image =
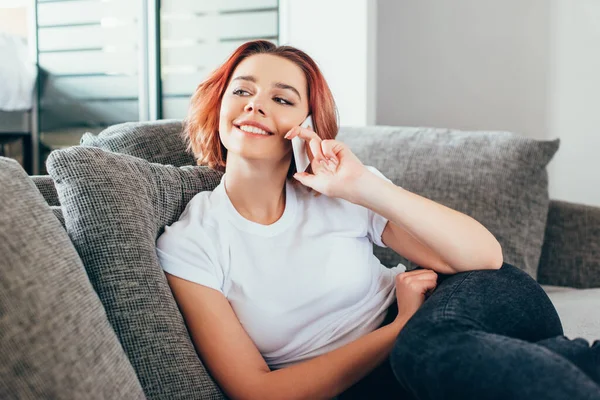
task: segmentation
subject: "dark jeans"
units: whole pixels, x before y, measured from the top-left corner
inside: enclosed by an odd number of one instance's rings
[[[557,312],[545,292],[531,277],[521,270],[505,263],[500,270],[474,271],[439,276],[437,288],[408,322],[399,334],[389,360],[341,395],[338,399],[458,399],[462,400],[511,399],[569,399],[600,399],[600,341],[595,341],[592,347],[583,339],[570,340],[565,337]],[[397,309],[391,307],[386,323],[394,319]]]

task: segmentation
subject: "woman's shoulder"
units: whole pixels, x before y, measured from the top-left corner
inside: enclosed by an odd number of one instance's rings
[[[296,190],[296,195],[299,209],[303,210],[306,217],[313,221],[316,218],[325,221],[330,221],[333,225],[342,223],[343,224],[347,223],[352,224],[356,223],[356,220],[361,220],[366,218],[366,209],[347,200],[341,198],[333,197],[318,193],[298,183]]]
[[[178,220],[165,228],[165,231],[169,230],[178,234],[186,234],[197,235],[201,231],[205,231],[211,233],[217,228],[218,222],[218,216],[221,212],[222,205],[219,199],[216,189],[211,191],[202,191],[193,196],[191,200],[186,205]]]

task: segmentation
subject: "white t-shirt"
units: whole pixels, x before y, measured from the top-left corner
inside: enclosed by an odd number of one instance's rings
[[[403,264],[389,270],[373,255],[373,243],[385,247],[380,238],[388,219],[363,207],[344,200],[323,195],[316,197],[303,186],[286,182],[286,203],[284,212],[280,219],[271,225],[263,225],[244,219],[234,207],[224,189],[225,173],[220,183],[213,191],[200,192],[192,198],[177,222],[167,227],[157,242],[157,254],[163,270],[175,276],[218,290],[227,298],[240,322],[271,368],[282,368],[336,349],[378,328],[383,321],[388,307],[395,301],[395,275],[405,270]],[[374,167],[366,168],[385,179]]]

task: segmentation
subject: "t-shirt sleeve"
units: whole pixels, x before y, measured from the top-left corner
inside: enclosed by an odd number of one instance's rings
[[[164,232],[157,241],[156,250],[159,262],[164,271],[177,277],[209,287],[223,293],[223,287],[224,277],[223,270],[218,261],[218,252],[209,232],[205,231],[200,225],[191,225],[182,221],[178,221],[172,225],[166,227]]]
[[[372,242],[377,245],[381,247],[387,247],[382,241],[381,237],[384,230],[388,221],[388,219],[368,209],[368,216],[367,235]],[[370,166],[366,166],[367,169],[376,175],[384,179],[389,182],[393,182],[386,177],[378,170],[374,167]]]

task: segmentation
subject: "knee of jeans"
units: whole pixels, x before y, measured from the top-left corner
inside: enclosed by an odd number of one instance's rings
[[[408,369],[419,364],[422,357],[427,357],[427,349],[431,347],[436,340],[437,335],[433,329],[429,329],[427,324],[423,324],[416,320],[409,320],[400,332],[395,341],[390,357],[390,363],[396,377],[402,382],[402,376],[409,379],[405,374]]]

